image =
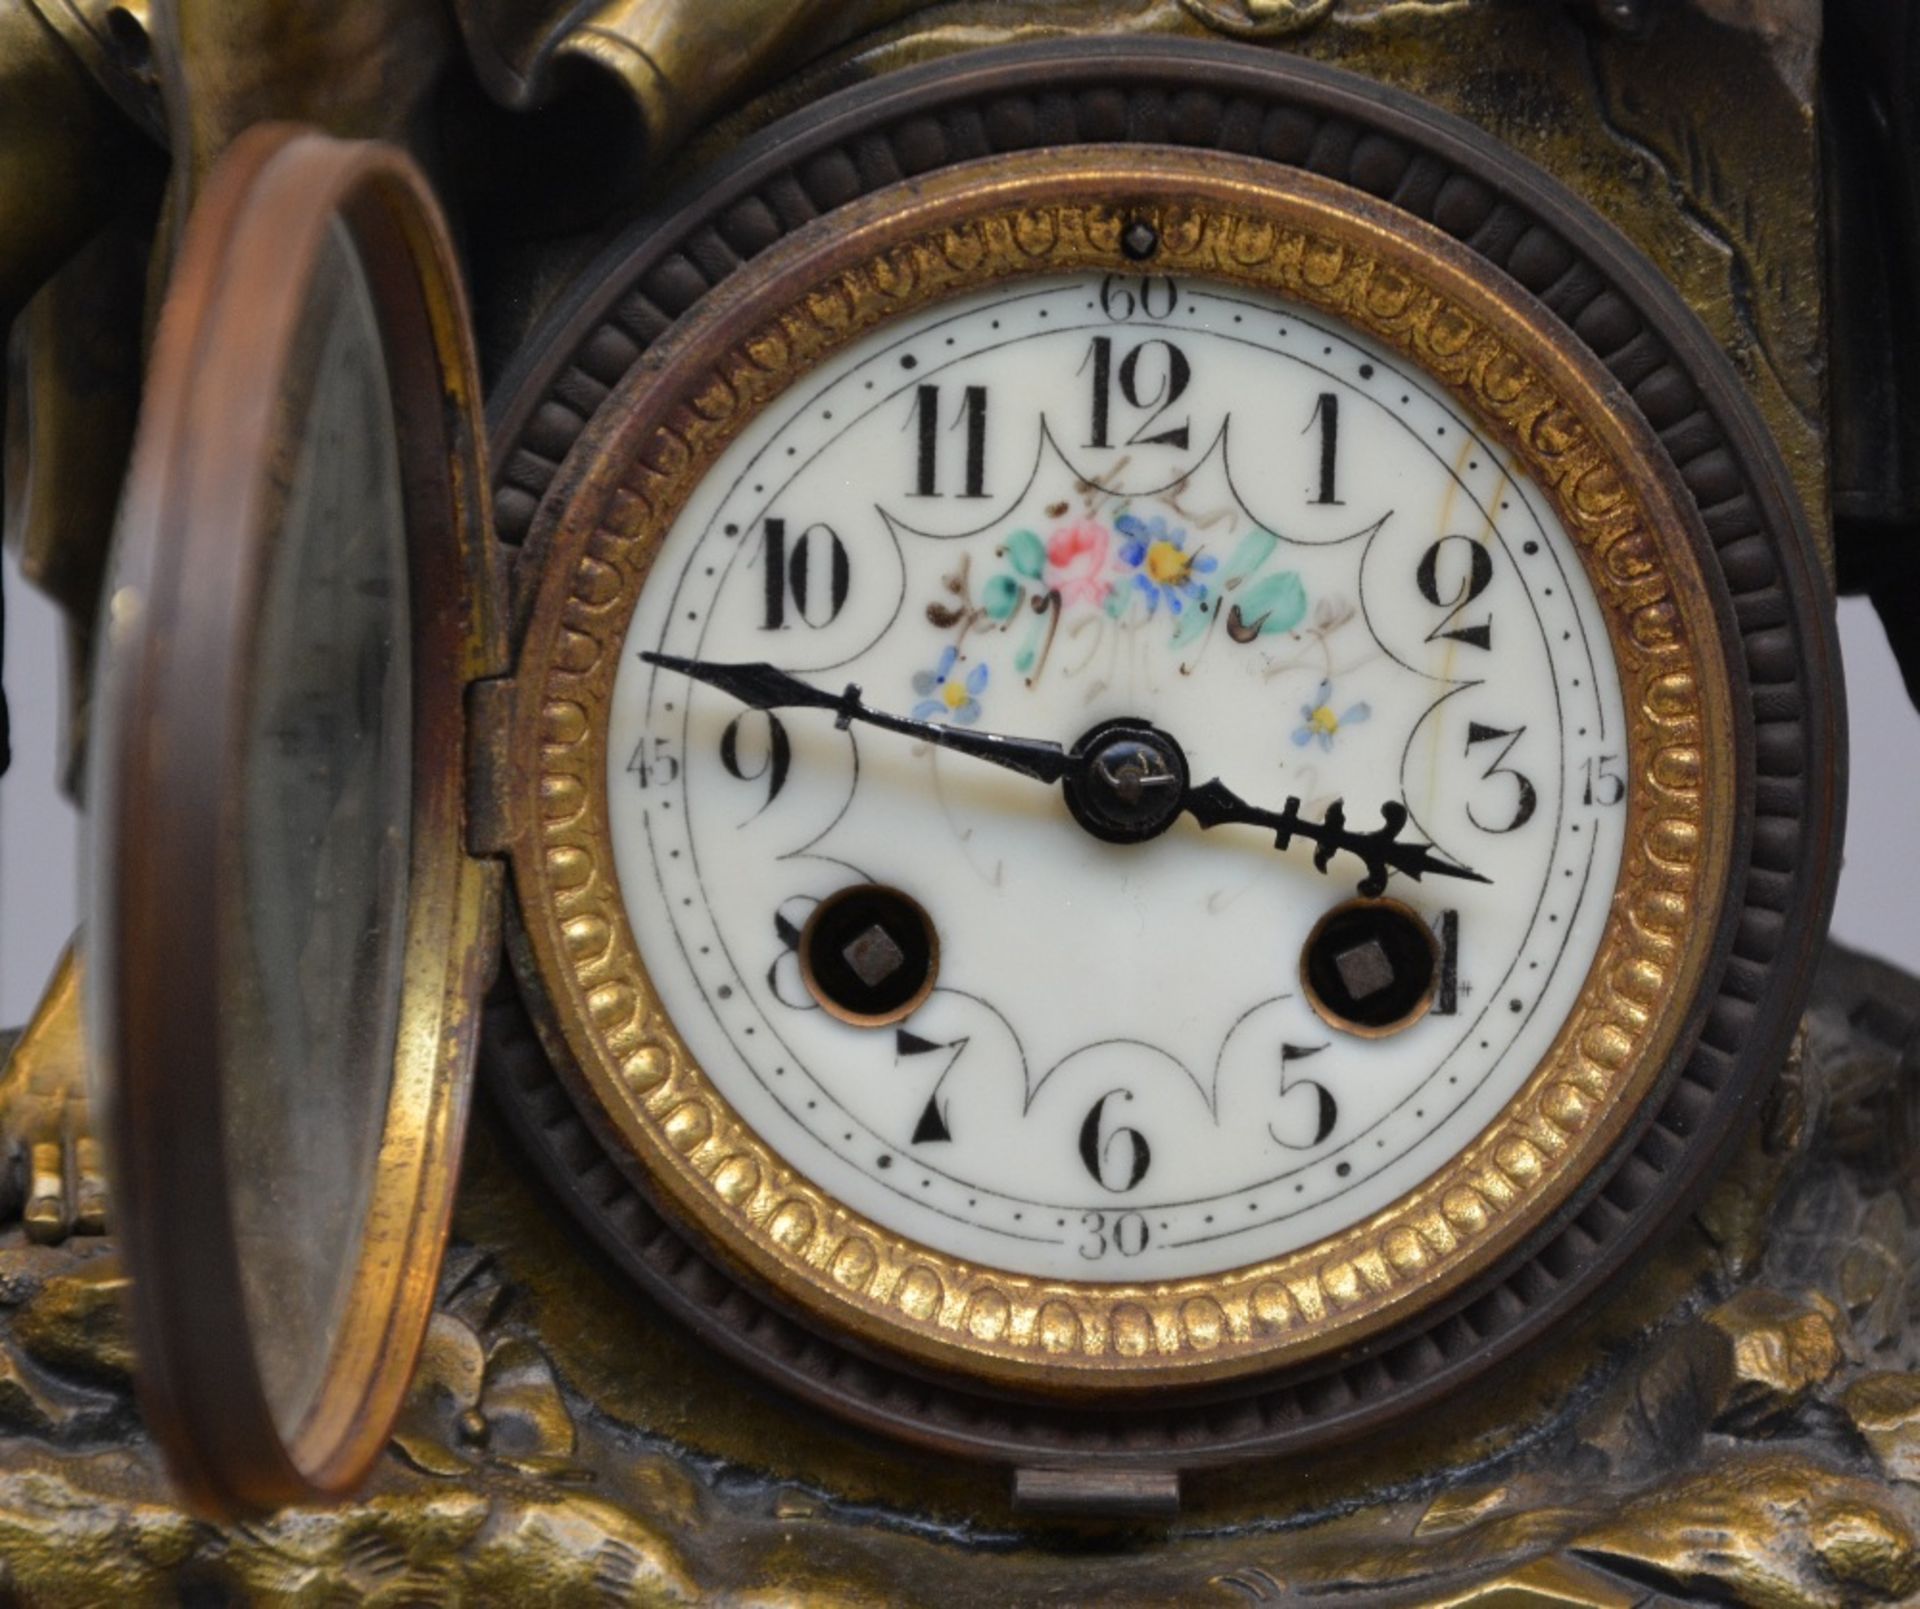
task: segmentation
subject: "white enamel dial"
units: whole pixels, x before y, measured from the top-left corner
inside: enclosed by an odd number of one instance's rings
[[[1213,1273],[1280,1256],[1378,1213],[1466,1147],[1519,1091],[1576,1005],[1614,897],[1625,821],[1625,720],[1616,665],[1594,593],[1548,501],[1430,378],[1323,316],[1234,286],[1097,276],[1018,281],[906,317],[854,344],[776,400],[731,443],[664,538],[628,632],[613,693],[608,791],[620,892],[655,989],[707,1076],[764,1141],[819,1187],[887,1229],[974,1264],[1049,1278],[1138,1281]],[[1403,806],[1404,839],[1466,876],[1389,874],[1385,894],[1418,918],[1432,976],[1419,1004],[1377,1034],[1308,998],[1302,954],[1321,918],[1355,898],[1367,864],[1249,824],[1203,828],[1188,815],[1145,843],[1103,842],[1074,819],[1058,786],[819,708],[758,709],[645,653],[717,666],[765,663],[832,696],[854,684],[867,711],[1071,747],[1103,721],[1140,721],[1176,740],[1196,784],[1216,777],[1248,804],[1366,833]],[[822,1007],[801,974],[801,934],[822,899],[870,883],[903,892],[926,911],[939,940],[933,991],[901,1021],[862,1027]],[[1341,963],[1359,995],[1381,986],[1381,951],[1356,945]]]

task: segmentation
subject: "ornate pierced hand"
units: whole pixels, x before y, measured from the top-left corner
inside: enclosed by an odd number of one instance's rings
[[[1218,779],[1192,785],[1183,751],[1171,736],[1143,720],[1106,721],[1082,736],[1071,750],[1049,741],[980,732],[875,710],[863,703],[859,686],[850,684],[838,695],[813,686],[768,663],[717,663],[647,651],[639,656],[646,662],[699,680],[756,709],[817,708],[834,711],[837,726],[871,725],[969,755],[1042,782],[1062,784],[1071,814],[1092,834],[1113,843],[1141,842],[1163,833],[1184,810],[1205,829],[1234,823],[1272,829],[1276,847],[1285,850],[1296,836],[1315,843],[1314,868],[1326,874],[1336,853],[1358,856],[1368,868],[1359,890],[1370,896],[1383,893],[1390,869],[1416,880],[1430,874],[1486,883],[1487,878],[1435,855],[1431,845],[1398,838],[1409,816],[1398,800],[1380,805],[1381,827],[1363,833],[1347,827],[1343,801],[1335,801],[1321,821],[1301,817],[1297,797],[1277,812],[1248,804]]]

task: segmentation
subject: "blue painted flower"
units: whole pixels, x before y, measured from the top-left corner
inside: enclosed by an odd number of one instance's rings
[[[989,670],[985,663],[975,664],[963,679],[955,675],[959,660],[958,648],[950,645],[943,650],[934,670],[915,673],[912,686],[922,700],[912,709],[912,718],[919,720],[950,719],[957,724],[970,724],[979,718],[982,707],[978,699],[988,684]]]
[[[1203,578],[1216,569],[1219,561],[1201,551],[1186,551],[1187,532],[1157,515],[1144,519],[1130,513],[1120,515],[1113,524],[1122,541],[1116,558],[1121,567],[1132,572],[1132,586],[1144,600],[1150,617],[1164,601],[1173,615],[1180,615],[1189,603],[1204,602],[1209,590]]]
[[[1323,751],[1332,751],[1335,736],[1342,727],[1364,722],[1370,715],[1370,706],[1365,701],[1351,706],[1343,712],[1336,713],[1332,705],[1332,688],[1330,680],[1323,679],[1318,686],[1312,703],[1301,705],[1302,723],[1295,731],[1292,739],[1295,746],[1303,747],[1317,741]]]

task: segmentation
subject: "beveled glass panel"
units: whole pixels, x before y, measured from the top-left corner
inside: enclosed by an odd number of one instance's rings
[[[319,1393],[340,1330],[372,1189],[391,1083],[406,935],[411,799],[411,698],[406,531],[393,408],[374,301],[349,235],[337,221],[318,261],[281,426],[275,490],[282,501],[268,556],[246,695],[241,764],[244,783],[223,851],[231,858],[218,941],[226,974],[223,1118],[243,1288],[271,1413],[283,1436],[294,1436]]]

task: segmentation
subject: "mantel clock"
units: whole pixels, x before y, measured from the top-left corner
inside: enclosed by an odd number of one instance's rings
[[[1226,47],[1080,47],[990,55],[908,75],[771,132],[668,229],[592,268],[519,385],[591,389],[592,406],[536,405],[495,450],[554,462],[549,484],[500,499],[523,528],[511,655],[491,659],[479,433],[455,279],[420,187],[380,158],[278,132],[242,141],[199,205],[164,319],[108,610],[93,779],[102,881],[94,977],[152,1396],[196,1484],[236,1501],[299,1490],[220,1475],[198,1400],[237,1438],[236,1384],[258,1378],[260,1457],[320,1490],[358,1476],[426,1317],[492,917],[475,917],[494,865],[508,880],[507,945],[546,1064],[506,1095],[600,1242],[711,1342],[826,1408],[926,1446],[1087,1481],[1309,1448],[1452,1390],[1590,1295],[1691,1199],[1784,1050],[1831,878],[1836,724],[1815,547],[1753,410],[1688,311],[1593,215],[1482,137],[1376,88]],[[561,1100],[582,1144],[563,1158],[534,1113]],[[234,1355],[198,1333],[222,1288]],[[740,264],[709,291],[702,256]]]
[[[821,96],[689,160],[667,199],[515,280],[476,214],[449,230],[429,179],[395,146],[272,121],[232,139],[183,209],[98,619],[88,770],[88,1022],[150,1425],[190,1499],[223,1515],[351,1492],[393,1434],[433,1316],[474,1078],[580,1234],[700,1347],[889,1453],[996,1470],[1024,1511],[1168,1516],[1200,1473],[1306,1461],[1422,1420],[1569,1333],[1677,1233],[1750,1135],[1800,1032],[1838,861],[1843,741],[1823,479],[1670,273],[1545,167],[1417,94],[1274,45],[1330,8],[1188,3],[1182,25],[949,50]]]

